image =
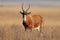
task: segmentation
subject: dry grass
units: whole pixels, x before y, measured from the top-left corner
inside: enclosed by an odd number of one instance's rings
[[[60,8],[35,8],[31,9],[33,8],[29,9],[32,11],[32,15],[34,15],[34,14],[43,16],[44,20],[42,21],[44,21],[43,25],[44,23],[43,28],[43,35],[39,35],[39,32],[38,31],[26,32],[25,33],[24,28],[22,24],[22,18],[20,14],[19,15],[20,8],[10,8],[6,7],[8,8],[4,7],[1,7],[0,10],[0,40],[60,40],[60,17],[59,19],[60,15]],[[38,10],[39,10],[39,11],[38,12]],[[36,14],[37,13],[39,14]]]

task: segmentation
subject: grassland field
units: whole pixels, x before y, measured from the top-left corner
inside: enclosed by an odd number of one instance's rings
[[[60,8],[46,8],[40,7],[42,8],[37,8],[33,7],[29,9],[31,10],[29,10],[31,13],[31,15],[41,15],[43,18],[43,31],[42,36],[41,34],[40,36],[38,31],[26,32],[25,33],[24,26],[22,24],[22,15],[20,13],[21,10],[22,12],[21,8],[17,7],[0,7],[0,40],[60,40]]]

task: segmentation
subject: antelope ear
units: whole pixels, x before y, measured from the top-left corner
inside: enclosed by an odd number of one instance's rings
[[[30,14],[32,12],[27,13]]]
[[[22,14],[21,10],[20,13]]]

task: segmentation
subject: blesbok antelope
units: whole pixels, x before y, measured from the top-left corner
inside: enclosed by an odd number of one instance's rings
[[[36,29],[41,32],[42,30],[42,26],[43,18],[39,15],[31,15],[30,16],[31,12],[28,12],[28,11],[30,7],[30,3],[28,9],[26,10],[23,9],[23,3],[22,6],[22,11],[19,12],[22,14],[23,19],[23,23],[25,30],[28,29],[32,30],[36,30]]]

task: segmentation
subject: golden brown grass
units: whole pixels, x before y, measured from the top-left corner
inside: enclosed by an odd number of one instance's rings
[[[34,15],[39,15],[43,16],[44,20],[43,21],[44,26],[43,24],[43,36],[39,35],[39,32],[35,31],[30,32],[26,32],[25,33],[24,28],[22,24],[22,15],[18,12],[22,9],[21,8],[9,7],[0,7],[0,40],[60,40],[60,30],[59,32],[60,28],[60,8],[31,8],[29,11],[33,12],[30,14],[32,15],[36,14]]]

